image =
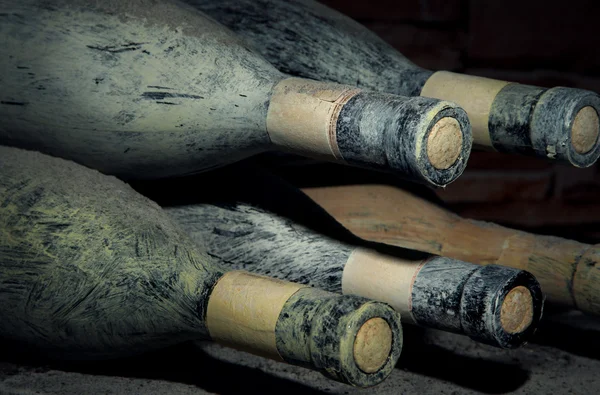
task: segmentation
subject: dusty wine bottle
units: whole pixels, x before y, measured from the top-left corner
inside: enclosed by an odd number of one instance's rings
[[[171,205],[162,207],[208,254],[234,269],[240,269],[298,283],[311,285],[332,292],[359,295],[386,302],[399,311],[404,322],[465,334],[478,341],[504,348],[514,348],[524,344],[536,328],[542,313],[543,295],[535,278],[527,272],[496,265],[480,266],[448,258],[420,253],[414,251],[393,256],[377,252],[358,240],[343,239],[350,234],[324,212],[314,208],[315,204],[299,191],[273,176],[260,174],[249,166],[245,169],[232,169],[219,175],[211,175],[215,181],[227,179],[227,186],[211,188],[207,177],[197,180],[176,180],[167,188],[159,188],[176,197],[180,186],[185,201],[171,198]],[[193,198],[185,198],[193,193],[189,186],[199,184],[214,191],[212,195],[206,194],[193,204]],[[320,233],[285,215],[293,211],[296,217],[312,217],[312,223],[325,231]],[[342,240],[334,239],[334,233],[343,236]]]
[[[365,27],[340,13],[312,0],[185,0],[241,35],[270,62],[282,71],[293,75],[355,85],[364,88],[410,96],[422,95],[456,102],[466,110],[472,125],[475,145],[500,151],[545,157],[571,163],[575,166],[584,167],[592,165],[600,156],[599,125],[600,97],[591,91],[562,87],[544,88],[443,71],[433,72],[417,66]]]
[[[400,317],[390,306],[360,297],[337,295],[317,289],[240,271],[228,271],[213,261],[187,237],[157,205],[118,180],[69,161],[15,148],[0,147],[0,337],[41,350],[56,358],[82,359],[109,358],[135,354],[193,339],[206,339],[278,360],[319,370],[337,380],[361,387],[375,385],[390,375],[399,356],[402,343]]]
[[[355,87],[286,76],[245,45],[235,34],[194,8],[181,2],[144,0],[128,1],[58,0],[50,3],[40,0],[11,1],[1,0],[0,5],[0,36],[3,40],[0,91],[0,143],[41,151],[68,159],[125,179],[158,178],[207,170],[268,150],[282,150],[328,160],[393,172],[408,179],[443,186],[454,180],[464,171],[472,143],[471,129],[466,113],[454,103],[425,98],[411,98],[361,90]]]
[[[354,185],[350,186],[307,188],[302,190],[351,231],[363,239],[419,250],[485,265],[498,264],[529,271],[538,279],[549,301],[581,310],[591,314],[600,315],[600,249],[598,245],[591,245],[557,237],[537,235],[507,228],[491,223],[466,219],[400,189],[385,185]]]

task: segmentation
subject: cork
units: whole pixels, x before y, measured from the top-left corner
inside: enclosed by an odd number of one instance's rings
[[[444,117],[434,124],[429,134],[427,141],[427,153],[430,163],[437,169],[443,170],[451,167],[458,159],[462,151],[463,141],[461,128],[459,122],[454,118],[448,117]]]
[[[210,296],[207,311],[207,326],[211,339],[226,346],[283,362],[277,348],[275,330],[281,311],[289,298],[304,286],[242,271],[230,271],[219,279]]]
[[[580,154],[584,154],[590,151],[594,148],[600,132],[600,124],[598,114],[594,108],[590,106],[585,106],[576,115],[571,131],[571,142],[576,152]]]
[[[354,358],[357,365],[364,373],[373,373],[382,368],[387,361],[391,351],[393,342],[393,336],[392,331],[387,321],[379,317],[375,317],[365,322],[358,332],[354,344]]]
[[[467,113],[471,122],[474,144],[485,147],[493,148],[488,125],[489,118],[492,105],[496,96],[509,82],[474,76],[460,74],[444,71],[440,71],[433,74],[426,82],[421,92],[421,96],[430,97],[454,102],[461,106]]]
[[[533,300],[530,292],[525,286],[517,286],[510,291],[506,296],[502,304],[500,319],[503,329],[508,333],[513,334],[522,332],[530,326],[533,320]]]
[[[361,90],[349,86],[297,78],[288,78],[279,82],[274,88],[267,116],[267,129],[271,142],[283,150],[303,153],[317,158],[343,160],[336,142],[336,127],[338,116],[344,104]]]

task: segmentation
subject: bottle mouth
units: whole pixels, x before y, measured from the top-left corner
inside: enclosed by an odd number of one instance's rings
[[[579,89],[560,87],[555,87],[547,90],[539,97],[530,120],[531,142],[533,150],[540,156],[569,163],[576,167],[583,168],[593,165],[600,156],[600,96],[593,92]]]
[[[517,286],[510,291],[505,297],[501,307],[500,320],[501,325],[504,331],[510,334],[522,333],[528,329],[532,323],[534,318],[533,303],[533,298],[529,289],[523,286]]]
[[[315,366],[328,376],[356,387],[367,388],[378,384],[385,380],[392,372],[400,356],[403,343],[403,335],[400,314],[390,306],[385,303],[373,301],[363,297],[347,294],[331,300],[318,309],[328,318],[317,320],[316,327],[311,328],[311,333],[323,332],[323,335],[311,340],[311,357]]]
[[[434,101],[426,104],[430,107],[426,115],[420,118],[418,122],[425,122],[427,126],[415,147],[414,160],[422,178],[436,186],[445,186],[454,181],[463,173],[470,155],[473,140],[471,127],[466,111],[452,103],[429,99]]]
[[[544,296],[538,281],[532,274],[526,271],[492,264],[483,266],[473,272],[464,286],[461,298],[461,327],[465,334],[478,341],[501,348],[513,349],[524,345],[536,330],[542,315],[544,300]]]
[[[598,114],[594,107],[590,106],[584,106],[575,116],[571,130],[571,143],[575,151],[579,154],[585,154],[591,151],[595,146],[600,133],[600,122]]]
[[[354,343],[353,353],[355,362],[359,369],[366,373],[374,373],[380,370],[387,362],[392,350],[393,340],[393,335],[392,330],[386,320],[380,317],[376,317],[368,320],[363,324],[357,333]]]
[[[461,127],[459,123],[455,118],[449,117],[443,117],[434,124],[431,129],[427,139],[427,154],[429,161],[434,168],[441,170],[445,170],[451,167],[458,159],[462,153],[463,139]]]

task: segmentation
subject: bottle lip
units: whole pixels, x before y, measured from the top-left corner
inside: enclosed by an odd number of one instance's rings
[[[535,277],[529,272],[497,265],[487,265],[476,271],[465,285],[465,291],[461,305],[461,316],[470,317],[475,313],[480,318],[476,320],[461,319],[465,333],[475,340],[502,348],[512,349],[524,345],[536,330],[543,312],[544,296],[539,283]],[[494,282],[483,283],[482,278],[498,279]]]
[[[435,115],[429,119],[423,135],[419,136],[415,150],[415,160],[423,178],[436,186],[445,186],[454,181],[464,172],[470,155],[473,143],[472,130],[467,114],[463,109],[452,103],[440,101],[436,99],[428,99],[433,101],[431,110]]]
[[[555,87],[549,89],[542,94],[535,106],[531,120],[531,140],[533,148],[538,155],[569,163],[576,167],[584,168],[593,165],[600,157],[600,95],[586,90],[562,87]]]
[[[364,388],[373,386],[382,382],[392,373],[401,353],[403,342],[403,336],[399,313],[385,303],[371,300],[356,295],[342,295],[350,304],[356,306],[351,312],[345,313],[336,325],[327,324],[327,330],[332,332],[332,337],[339,340],[339,347],[334,347],[329,350],[331,352],[337,349],[336,356],[323,355],[318,358],[327,365],[327,361],[337,360],[333,366],[319,366],[327,374],[333,378],[351,385]],[[339,305],[339,300],[331,302]],[[331,306],[336,310],[340,308]]]

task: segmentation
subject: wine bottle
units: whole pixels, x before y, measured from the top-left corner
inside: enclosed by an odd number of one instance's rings
[[[417,66],[365,27],[340,13],[312,0],[185,0],[241,35],[271,63],[286,73],[307,78],[317,78],[395,94],[413,96],[422,95],[456,102],[466,110],[472,125],[474,145],[499,151],[543,157],[566,162],[579,167],[591,166],[600,157],[599,125],[600,97],[591,91],[562,87],[544,88],[443,71],[433,72]]]
[[[333,161],[397,173],[405,178],[435,185],[446,185],[462,173],[470,152],[472,137],[466,112],[453,103],[426,98],[410,98],[359,89],[355,87],[292,77],[283,74],[243,43],[235,34],[194,8],[179,1],[140,0],[135,2],[78,0],[58,0],[51,3],[42,0],[4,1],[0,1],[0,36],[3,40],[3,55],[0,59],[0,115],[3,120],[0,132],[1,144],[37,150],[74,161],[124,179],[156,178],[193,173],[221,166],[264,151],[281,150]]]
[[[274,359],[319,370],[340,381],[361,387],[375,385],[391,373],[398,358],[402,343],[400,318],[390,306],[360,297],[336,295],[321,290],[240,271],[228,271],[208,257],[167,216],[157,204],[140,195],[121,181],[69,161],[15,148],[0,147],[0,337],[31,347],[55,358],[82,359],[110,358],[131,355],[190,340],[206,339]]]
[[[543,298],[539,285],[533,276],[525,271],[494,265],[484,267],[448,258],[410,251],[380,251],[354,237],[306,196],[276,177],[260,172],[250,165],[243,168],[232,168],[198,179],[175,180],[165,185],[149,187],[168,195],[158,198],[166,212],[211,256],[234,269],[243,270],[297,283],[306,284],[337,293],[354,294],[386,302],[400,312],[403,322],[465,334],[478,341],[504,348],[515,348],[525,343],[537,326],[542,312]],[[194,192],[193,185],[202,185],[202,195]]]
[[[428,252],[484,265],[499,264],[531,272],[539,281],[549,301],[581,310],[591,314],[600,314],[600,273],[598,266],[600,259],[600,247],[557,237],[537,235],[507,228],[491,223],[465,219],[401,189],[383,185],[355,185],[350,186],[307,188],[302,190],[351,231],[365,239]]]

